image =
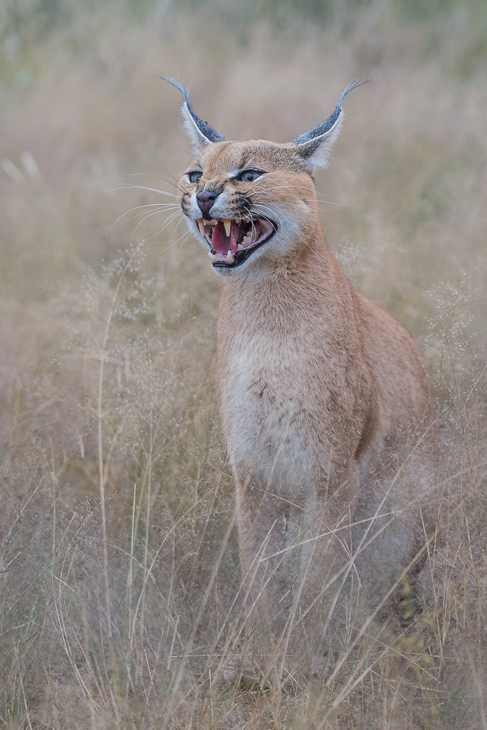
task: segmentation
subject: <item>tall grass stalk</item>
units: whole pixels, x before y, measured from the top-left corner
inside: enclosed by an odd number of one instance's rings
[[[0,191],[3,211],[0,228],[0,729],[45,728],[88,730],[213,728],[233,730],[440,729],[475,730],[486,727],[485,689],[487,666],[483,620],[487,603],[486,333],[487,329],[485,227],[486,14],[482,2],[429,7],[422,3],[326,4],[337,12],[295,3],[238,5],[211,0],[197,6],[154,3],[55,4],[23,0],[0,11]],[[229,139],[289,140],[327,117],[343,87],[355,76],[372,80],[346,102],[346,123],[329,167],[316,178],[326,237],[356,287],[396,317],[417,340],[431,375],[436,406],[436,486],[440,518],[437,533],[417,548],[417,575],[397,578],[372,605],[365,603],[355,567],[398,513],[381,504],[368,524],[348,516],[336,531],[302,532],[285,552],[266,557],[267,538],[252,564],[243,566],[235,529],[234,485],[219,425],[213,383],[218,285],[203,251],[184,233],[177,200],[177,177],[192,157],[181,129],[178,101],[157,76],[167,72],[189,85],[196,110]],[[280,631],[270,642],[258,620],[266,589],[283,563],[305,548],[311,557],[303,571],[314,571],[313,557],[328,540],[340,540],[344,549],[357,526],[361,531],[340,568],[329,574],[305,616],[290,604]],[[312,676],[300,660],[314,641],[302,629],[315,611],[327,650]],[[405,458],[396,477],[403,480],[411,463]],[[140,187],[128,175],[144,174]],[[302,631],[303,647],[292,643]]]

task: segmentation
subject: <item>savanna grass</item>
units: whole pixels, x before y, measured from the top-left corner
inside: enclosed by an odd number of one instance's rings
[[[1,56],[1,149],[0,400],[2,490],[0,494],[0,724],[4,728],[382,728],[487,728],[485,703],[486,515],[485,208],[487,181],[484,17],[480,5],[456,6],[432,19],[382,3],[321,17],[300,11],[274,29],[270,10],[221,26],[205,16],[216,4],[181,11],[159,4],[136,14],[128,2],[119,13],[111,3],[86,10],[71,2],[62,16],[47,2],[40,27],[31,5],[4,25]],[[327,238],[358,289],[392,313],[416,337],[432,376],[437,416],[436,485],[442,501],[440,530],[422,549],[429,558],[417,584],[405,574],[376,614],[362,612],[351,591],[337,606],[331,648],[321,675],[312,681],[277,653],[278,684],[234,672],[242,645],[240,562],[234,523],[233,484],[220,431],[212,387],[218,286],[203,252],[188,238],[177,208],[175,179],[191,156],[180,128],[178,96],[156,77],[164,71],[191,84],[195,108],[228,138],[291,139],[328,115],[345,83],[358,75],[372,80],[346,103],[346,123],[329,169],[317,178]]]

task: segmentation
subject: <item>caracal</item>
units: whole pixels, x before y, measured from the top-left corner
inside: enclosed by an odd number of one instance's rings
[[[228,141],[194,113],[186,88],[166,77],[183,94],[185,127],[197,154],[179,182],[182,209],[192,233],[207,251],[213,271],[224,278],[218,313],[216,383],[220,414],[236,484],[236,510],[242,558],[242,589],[248,626],[255,645],[260,630],[271,634],[273,650],[322,652],[325,630],[339,593],[357,574],[374,606],[385,600],[401,570],[421,555],[435,520],[428,465],[432,448],[430,383],[418,349],[402,326],[379,307],[354,290],[328,246],[323,233],[313,175],[317,168],[326,166],[329,152],[339,133],[343,120],[342,101],[358,83],[347,86],[329,119],[287,144],[264,141]]]

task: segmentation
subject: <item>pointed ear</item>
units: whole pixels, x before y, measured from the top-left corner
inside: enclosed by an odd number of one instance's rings
[[[206,146],[212,142],[202,133],[197,125],[194,121],[185,102],[181,107],[181,113],[184,119],[183,127],[189,139],[194,152],[197,154]]]
[[[334,111],[325,121],[308,132],[294,139],[292,143],[296,148],[297,153],[306,168],[313,174],[317,168],[326,168],[331,150],[331,149],[339,134],[343,123],[343,116],[342,103],[344,99],[350,91],[366,82],[367,81],[354,81],[346,87],[339,100]]]
[[[183,126],[187,134],[196,153],[200,152],[204,147],[211,143],[225,141],[225,138],[221,135],[206,122],[199,117],[193,109],[190,102],[188,90],[169,76],[163,76],[162,78],[170,83],[178,89],[184,98],[184,102],[181,109],[185,121]]]
[[[318,169],[327,167],[332,147],[338,137],[342,127],[343,121],[343,110],[340,114],[336,121],[328,131],[321,135],[315,137],[306,142],[296,145],[298,155],[305,166],[312,174]]]

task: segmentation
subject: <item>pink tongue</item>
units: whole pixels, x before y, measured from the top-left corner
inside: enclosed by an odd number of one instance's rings
[[[224,225],[222,221],[219,221],[214,228],[212,238],[212,247],[216,253],[227,254],[229,250],[234,254],[237,250],[237,245],[238,227],[233,220],[231,223],[231,228],[230,237],[226,236]]]

